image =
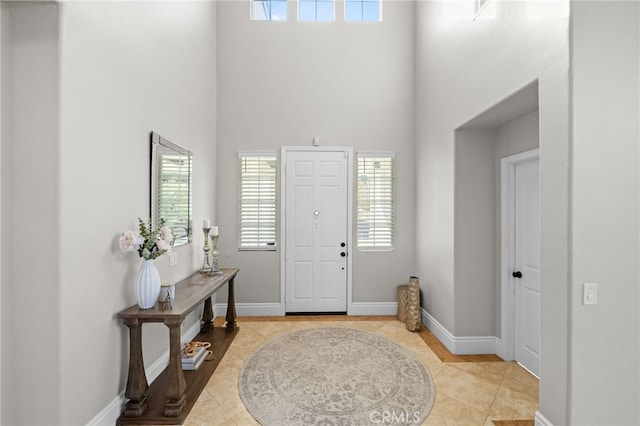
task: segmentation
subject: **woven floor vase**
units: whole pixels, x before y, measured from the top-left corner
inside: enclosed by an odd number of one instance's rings
[[[405,323],[407,330],[414,332],[420,331],[422,327],[421,319],[420,300],[420,295],[419,278],[411,275],[408,288],[406,317],[405,318]]]
[[[406,314],[408,303],[408,285],[399,285],[397,288],[397,303],[398,307],[397,312],[397,318],[401,323],[406,323]]]

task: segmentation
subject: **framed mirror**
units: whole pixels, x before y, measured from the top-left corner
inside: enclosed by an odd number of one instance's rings
[[[155,132],[151,132],[151,219],[153,228],[157,227],[161,218],[165,219],[167,225],[171,227],[175,238],[174,247],[189,243],[192,239],[192,152]]]

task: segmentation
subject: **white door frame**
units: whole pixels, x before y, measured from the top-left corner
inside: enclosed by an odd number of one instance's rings
[[[341,146],[312,147],[304,146],[281,146],[280,192],[281,196],[280,217],[280,233],[279,240],[282,242],[286,241],[286,214],[286,172],[287,156],[288,152],[343,152],[347,157],[347,251],[347,315],[352,309],[352,275],[353,227],[353,147]],[[286,244],[281,244],[280,259],[281,315],[286,315],[285,295],[286,285],[286,267],[285,263],[286,255]]]
[[[514,279],[511,274],[515,264],[515,233],[516,229],[515,218],[515,169],[518,164],[539,159],[539,148],[506,157],[501,159],[501,257],[500,261],[501,291],[501,343],[498,355],[506,361],[515,360],[515,290]]]

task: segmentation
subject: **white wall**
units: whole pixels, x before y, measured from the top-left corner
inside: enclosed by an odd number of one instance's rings
[[[455,334],[458,324],[454,325],[453,272],[453,199],[454,155],[453,130],[538,78],[544,78],[548,63],[567,51],[567,18],[534,19],[527,16],[527,2],[499,2],[496,19],[476,20],[450,15],[444,4],[439,2],[418,2],[417,51],[417,80],[418,88],[417,111],[417,159],[426,165],[417,171],[418,189],[418,210],[423,215],[417,219],[418,233],[418,262],[421,266],[421,275],[427,277],[427,292],[432,294],[427,303],[428,310],[443,325]]]
[[[555,424],[639,424],[638,281],[639,232],[638,227],[638,86],[639,10],[636,2],[571,2],[571,27],[565,18],[531,18],[527,2],[497,3],[497,19],[471,22],[446,20],[438,3],[420,3],[418,10],[418,115],[417,160],[429,162],[424,173],[418,169],[418,209],[437,202],[441,209],[418,221],[418,264],[434,271],[427,289],[433,297],[427,303],[431,314],[456,335],[473,318],[459,312],[461,302],[451,297],[459,284],[452,274],[457,259],[451,245],[453,229],[453,192],[448,184],[453,179],[453,128],[537,77],[539,86],[542,228],[542,293],[540,419]],[[581,305],[583,282],[599,282],[599,303],[595,306]]]
[[[57,372],[60,360],[59,321],[61,308],[57,302],[61,283],[59,273],[59,190],[57,186],[59,138],[58,92],[58,7],[53,4],[3,4],[2,51],[2,217],[2,398],[2,424],[44,424],[59,418],[60,410],[57,397],[61,380]],[[38,350],[23,350],[35,346]]]
[[[495,269],[496,263],[496,234],[495,213],[496,198],[494,147],[495,135],[493,130],[457,130],[455,136],[455,255],[455,284],[454,293],[456,304],[456,318],[462,315],[471,316],[476,320],[467,324],[461,324],[457,331],[462,336],[496,336],[495,313],[500,305],[495,305],[497,288]]]
[[[415,190],[414,129],[414,3],[404,1],[384,3],[384,21],[380,23],[345,23],[342,19],[343,2],[337,2],[337,21],[330,23],[296,22],[296,2],[290,2],[288,22],[253,22],[248,19],[249,8],[245,2],[223,1],[218,4],[218,85],[219,89],[218,106],[218,222],[220,233],[221,264],[238,266],[240,270],[236,296],[238,303],[280,303],[280,252],[238,252],[236,235],[237,171],[237,151],[242,150],[278,150],[282,146],[311,146],[313,137],[318,137],[322,146],[353,146],[355,150],[396,151],[397,189],[397,244],[394,251],[380,253],[349,251],[353,258],[353,301],[358,302],[395,302],[397,285],[407,282],[414,269],[414,196]]]
[[[499,127],[496,132],[495,139],[495,161],[498,166],[502,158],[537,148],[539,145],[539,112],[535,110],[509,122]]]
[[[5,14],[0,4],[0,199],[1,201],[3,196],[2,173],[2,143],[4,127],[3,126],[2,103],[3,96],[2,81],[3,76],[2,69],[2,51],[3,27],[5,19]],[[2,307],[3,277],[3,266],[2,245],[0,242],[0,307]],[[0,383],[3,383],[2,362],[3,353],[2,340],[2,316],[0,313]],[[0,422],[2,421],[2,387],[0,384]],[[2,236],[3,212],[0,206],[0,236]]]
[[[424,277],[426,310],[454,336],[465,337],[462,333],[475,332],[473,311],[464,311],[464,300],[455,300],[457,281],[454,277],[455,262],[454,239],[454,175],[454,130],[534,81],[538,81],[539,93],[543,243],[543,308],[542,341],[543,353],[540,405],[542,413],[554,424],[565,424],[567,412],[567,293],[566,279],[568,268],[568,154],[569,150],[568,83],[568,19],[566,13],[535,18],[531,13],[530,2],[496,2],[496,18],[472,20],[470,16],[453,15],[446,4],[464,6],[466,2],[417,2],[417,108],[416,160],[422,165],[417,170],[417,226],[416,263],[419,275]],[[540,2],[548,5],[567,6],[567,2]]]
[[[590,2],[574,1],[572,5],[572,92],[573,144],[571,217],[572,229],[571,319],[570,386],[570,420],[572,424],[597,424],[640,425],[638,406],[640,399],[640,358],[638,349],[640,333],[639,294],[640,271],[638,262],[640,230],[638,226],[640,186],[638,176],[639,122],[640,31],[638,2]],[[582,306],[582,285],[586,282],[598,283],[598,305]]]
[[[454,265],[456,313],[456,324],[461,324],[457,331],[458,336],[501,336],[501,289],[500,285],[501,255],[501,159],[507,156],[537,148],[539,139],[538,122],[538,110],[513,119],[508,116],[502,116],[481,127],[470,127],[466,125],[455,131],[455,180]],[[465,318],[474,318],[473,322],[465,321]],[[481,117],[489,114],[484,112]]]
[[[12,192],[3,191],[3,220],[21,233],[10,235],[12,253],[3,250],[3,262],[16,268],[3,272],[3,284],[10,283],[9,295],[3,291],[3,356],[3,371],[15,371],[15,376],[3,377],[3,424],[84,424],[96,415],[125,389],[128,361],[128,330],[113,314],[134,303],[133,280],[141,262],[137,255],[121,253],[116,242],[120,233],[137,225],[137,218],[149,216],[149,131],[155,131],[194,150],[194,218],[215,217],[216,65],[216,15],[214,2],[108,2],[104,1],[30,5],[15,3],[3,6],[9,9],[14,39],[3,38],[3,51],[17,52],[3,63],[3,73],[11,71],[11,87],[30,95],[9,97],[2,116],[13,124],[10,138],[3,131],[3,149],[13,154],[3,165],[3,186]],[[193,244],[177,248],[179,263],[170,269],[166,255],[157,261],[163,281],[183,279],[202,262],[202,234],[195,232]],[[162,324],[144,325],[143,338],[146,368],[168,349],[168,331]],[[39,350],[25,356],[23,349],[35,341]],[[184,331],[197,321],[197,312],[185,320]],[[13,206],[12,218],[4,218],[8,206]],[[5,305],[13,308],[8,325]]]

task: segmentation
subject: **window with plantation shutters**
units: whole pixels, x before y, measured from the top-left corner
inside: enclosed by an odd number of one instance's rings
[[[276,234],[276,173],[277,157],[275,153],[258,153],[240,152],[239,157],[238,224],[238,250],[275,250]]]
[[[171,227],[175,237],[175,243],[185,243],[189,241],[189,237],[191,230],[190,224],[188,221],[191,216],[190,192],[191,188],[191,157],[185,155],[167,154],[160,152],[157,157],[158,165],[156,169],[157,173],[158,190],[157,207],[157,220],[161,218],[165,220],[167,225]]]
[[[393,249],[395,228],[394,217],[395,200],[394,181],[394,153],[358,153],[357,158],[357,247],[362,250],[389,250]]]

